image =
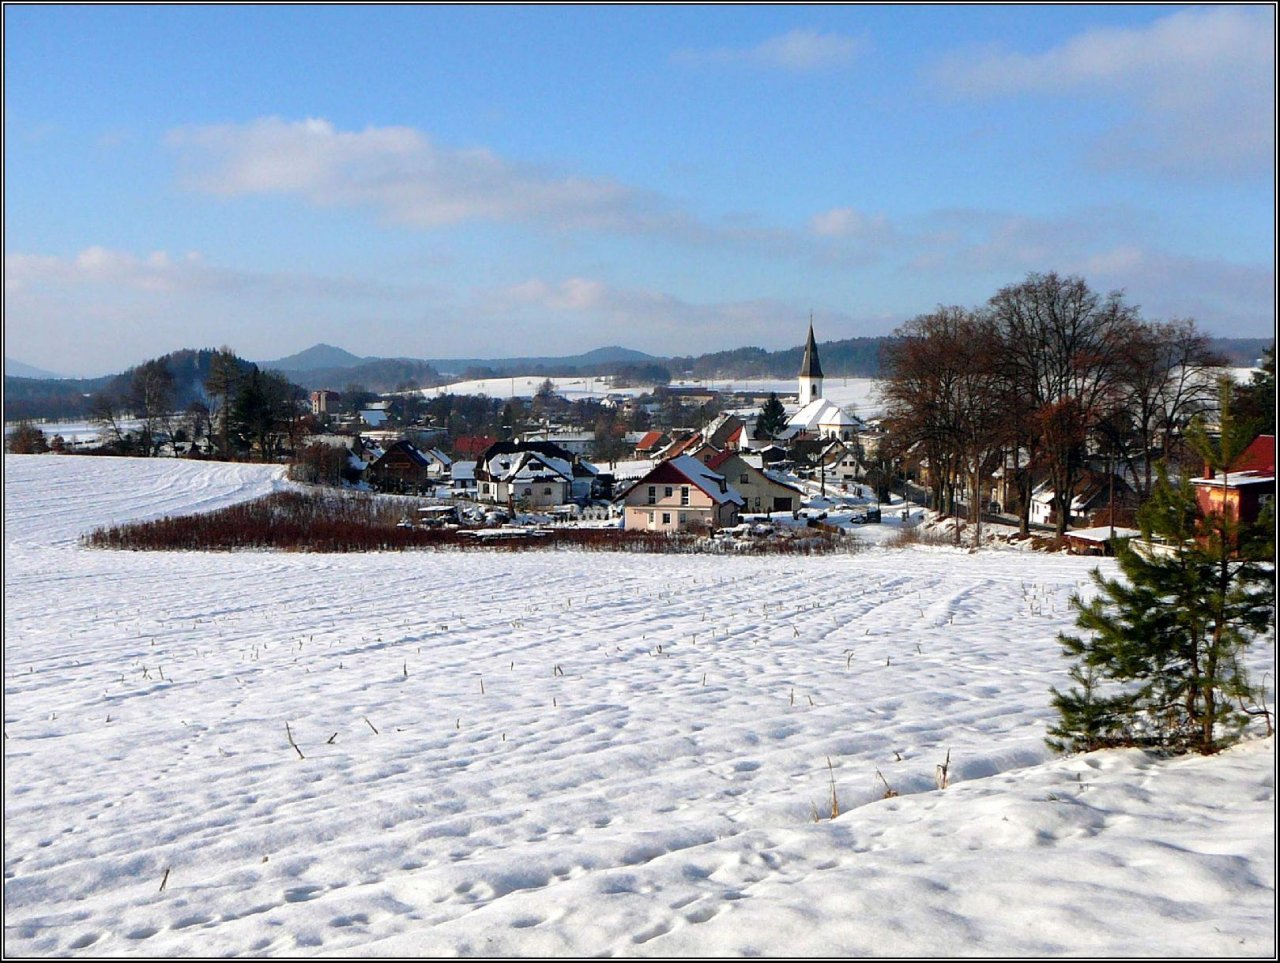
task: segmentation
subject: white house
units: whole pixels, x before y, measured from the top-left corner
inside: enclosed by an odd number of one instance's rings
[[[574,501],[585,501],[591,497],[598,473],[596,468],[554,444],[545,442],[496,442],[482,453],[475,467],[476,496],[479,501],[502,505],[518,505],[533,509],[562,505]]]

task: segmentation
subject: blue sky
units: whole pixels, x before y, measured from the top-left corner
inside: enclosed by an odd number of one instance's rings
[[[1275,325],[1275,12],[1273,6],[875,6],[653,7],[31,6],[5,6],[5,356],[72,376],[103,374],[177,348],[229,345],[247,358],[273,359],[323,341],[366,356],[457,357],[564,354],[615,343],[661,355],[800,344],[811,310],[819,340],[882,334],[939,304],[976,305],[1033,270],[1080,274],[1098,291],[1120,289],[1151,318],[1193,317],[1211,334],[1270,337]]]

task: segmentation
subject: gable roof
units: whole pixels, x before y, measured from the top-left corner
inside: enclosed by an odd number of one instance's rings
[[[636,447],[637,451],[652,450],[659,446],[663,441],[665,437],[664,433],[660,431],[649,431],[637,442]]]
[[[1253,472],[1274,474],[1275,468],[1275,436],[1271,434],[1264,434],[1258,436],[1230,466],[1230,472]]]
[[[849,415],[840,407],[827,399],[819,398],[808,403],[788,420],[788,426],[802,430],[813,430],[823,426],[846,427],[855,427],[858,423],[856,419]]]
[[[636,487],[648,484],[691,484],[703,492],[717,505],[729,503],[743,506],[746,500],[729,484],[723,475],[711,469],[691,455],[680,455],[658,465],[638,482]]]
[[[423,468],[429,467],[432,461],[408,441],[400,440],[389,446],[370,462],[370,467],[377,467],[385,460],[396,454],[404,454],[417,466]]]
[[[706,460],[706,464],[708,468],[718,471],[728,464],[733,463],[735,471],[745,469],[747,473],[757,476],[759,481],[803,495],[803,491],[785,480],[761,469],[743,457],[741,452],[734,450],[725,450],[714,454]]]

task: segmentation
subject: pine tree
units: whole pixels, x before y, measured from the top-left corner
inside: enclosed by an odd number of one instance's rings
[[[758,423],[759,430],[768,437],[774,437],[787,425],[787,418],[785,408],[775,392],[771,394],[762,407]]]
[[[1275,622],[1274,517],[1269,512],[1253,524],[1243,525],[1222,512],[1201,513],[1190,482],[1173,483],[1162,470],[1150,500],[1138,513],[1143,540],[1121,543],[1116,554],[1123,579],[1106,579],[1096,569],[1092,577],[1100,593],[1088,603],[1075,596],[1076,625],[1090,634],[1084,637],[1059,635],[1064,654],[1077,660],[1070,677],[1078,685],[1065,693],[1051,690],[1060,721],[1049,730],[1049,744],[1058,750],[1087,750],[1116,745],[1143,745],[1174,751],[1216,752],[1244,727],[1251,713],[1245,703],[1258,700],[1239,657],[1257,635]],[[1220,435],[1212,438],[1201,424],[1189,432],[1188,442],[1216,472],[1228,468],[1244,447],[1244,434],[1230,416],[1228,397],[1224,392]]]

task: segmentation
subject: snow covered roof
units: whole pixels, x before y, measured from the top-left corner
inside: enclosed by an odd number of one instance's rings
[[[1192,483],[1199,486],[1237,488],[1268,483],[1274,485],[1276,478],[1274,470],[1269,472],[1249,471],[1232,472],[1225,475],[1219,473],[1211,478],[1192,478]]]
[[[691,455],[679,455],[663,464],[676,470],[711,498],[714,503],[719,504],[730,503],[744,506],[745,500],[727,481],[723,475],[713,470]]]
[[[1102,526],[1093,528],[1068,530],[1066,533],[1069,537],[1092,542],[1105,542],[1112,537],[1121,538],[1132,538],[1140,536],[1141,532],[1135,529],[1116,526],[1114,530],[1109,526]]]
[[[800,430],[814,430],[824,427],[854,428],[859,422],[828,399],[818,398],[803,407],[788,420],[788,427]]]

